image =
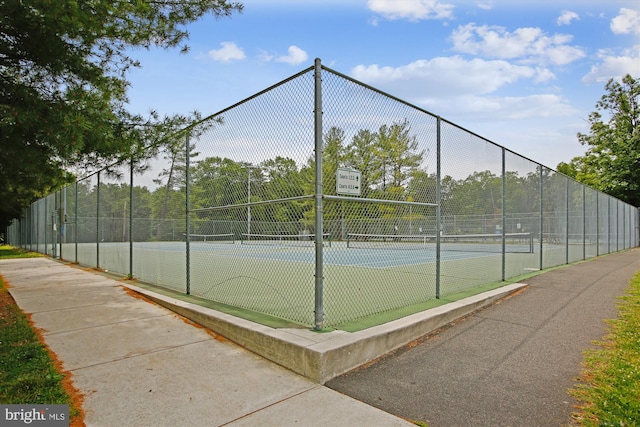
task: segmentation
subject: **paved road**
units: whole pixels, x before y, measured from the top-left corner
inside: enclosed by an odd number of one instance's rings
[[[568,424],[575,401],[567,392],[575,383],[583,358],[582,351],[593,346],[591,341],[601,339],[606,333],[605,319],[617,317],[616,302],[635,273],[640,270],[640,249],[636,249],[553,270],[526,280],[529,287],[513,296],[462,320],[417,343],[409,345],[376,363],[341,376],[325,384],[331,388],[390,413],[409,419],[427,422],[430,427],[475,426],[559,426]]]

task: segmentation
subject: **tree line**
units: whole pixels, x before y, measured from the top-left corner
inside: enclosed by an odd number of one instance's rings
[[[304,229],[313,230],[315,207],[312,196],[315,191],[315,160],[312,156],[303,165],[290,158],[279,156],[254,164],[223,157],[200,158],[193,146],[190,153],[190,204],[194,233],[208,233],[223,232],[224,227],[212,230],[211,223],[245,224],[251,216],[254,225],[253,232],[280,232],[290,234]],[[323,194],[336,196],[336,173],[339,168],[352,168],[362,172],[361,198],[426,203],[434,203],[436,199],[437,175],[424,166],[429,151],[420,148],[407,119],[374,130],[361,129],[349,141],[343,129],[331,127],[323,136]],[[113,229],[110,234],[121,237],[128,224],[122,219],[131,215],[135,219],[134,240],[179,239],[184,231],[187,156],[183,139],[167,145],[164,151],[165,165],[154,181],[157,187],[133,186],[133,200],[129,200],[130,190],[128,183],[102,182],[98,187],[87,180],[78,182],[78,221],[95,216],[98,197],[100,202],[99,214]],[[494,226],[500,224],[500,215],[503,209],[503,176],[489,170],[479,170],[457,179],[449,175],[443,176],[440,183],[442,215],[475,216],[493,217]],[[546,212],[566,210],[567,178],[549,169],[539,167],[521,176],[517,171],[507,171],[504,180],[504,206],[506,212],[535,218],[540,209],[540,181],[544,182],[543,203]],[[324,221],[425,221],[431,224],[435,221],[435,208],[416,205],[390,205],[381,203],[337,202],[326,201],[323,212]],[[582,206],[582,189],[577,187],[571,191],[569,206]],[[67,216],[76,211],[71,201],[65,208]],[[229,226],[225,230],[246,229],[246,225]],[[84,228],[95,229],[95,222],[90,219]],[[96,234],[89,232],[89,240]]]

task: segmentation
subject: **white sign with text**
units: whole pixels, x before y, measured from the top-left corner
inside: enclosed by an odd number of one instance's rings
[[[338,168],[336,175],[336,193],[340,195],[352,195],[361,196],[361,172],[357,170],[353,169],[343,168]]]

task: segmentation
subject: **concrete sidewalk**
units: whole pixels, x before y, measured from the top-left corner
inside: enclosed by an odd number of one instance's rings
[[[84,396],[85,423],[89,426],[265,426],[397,426],[412,425],[404,420],[327,388],[264,359],[203,328],[194,325],[166,309],[133,296],[122,287],[122,283],[110,278],[43,258],[0,260],[0,274],[10,287],[9,291],[23,311],[30,314],[35,326],[41,329],[47,344],[71,374],[75,386]]]
[[[608,329],[603,319],[616,318],[618,297],[623,295],[631,279],[640,269],[640,248],[630,250],[559,268],[524,280],[528,287],[511,297],[457,321],[434,334],[393,353],[379,361],[327,382],[327,386],[393,414],[428,423],[430,427],[473,426],[529,426],[536,427],[569,425],[576,401],[566,392],[574,385],[581,368],[584,349],[593,348],[592,341],[602,339]]]

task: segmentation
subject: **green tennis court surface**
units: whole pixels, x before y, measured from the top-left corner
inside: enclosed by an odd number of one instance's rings
[[[352,266],[382,269],[410,265],[432,263],[436,261],[436,240],[434,236],[373,235],[357,234],[349,234],[349,240],[333,242],[328,234],[324,237],[323,254],[325,264],[343,266]],[[190,251],[195,252],[206,252],[222,259],[231,258],[257,259],[301,263],[315,263],[315,243],[312,235],[277,235],[243,234],[241,239],[237,239],[231,234],[223,235],[196,235],[195,240],[190,242]],[[459,236],[442,236],[441,241],[441,260],[457,260],[501,256],[502,247],[500,235],[463,235]],[[508,236],[505,248],[507,253],[531,254],[534,250],[532,236],[526,232]],[[185,251],[185,242],[159,242],[157,243],[134,243],[134,247],[140,249],[173,252]],[[109,243],[100,245],[102,249],[121,247],[125,252],[127,244]]]
[[[347,247],[346,241],[330,241],[323,245],[325,317],[329,328],[351,329],[381,323],[448,302],[457,295],[467,295],[498,286],[501,282],[502,254],[495,251],[496,244],[492,243],[491,252],[475,244],[461,243],[467,249],[441,250],[440,299],[436,299],[436,250],[430,242],[420,249],[397,240],[384,247],[369,248]],[[190,242],[190,294],[224,307],[234,307],[233,314],[246,313],[240,317],[269,319],[262,323],[271,324],[278,318],[287,324],[295,323],[303,327],[313,324],[315,273],[315,246],[313,240],[278,241],[253,239],[250,243],[233,239],[222,240],[203,239]],[[186,294],[187,279],[185,242],[135,242],[133,246],[134,276],[141,281]],[[129,243],[100,243],[100,268],[127,274],[129,263]],[[539,254],[535,252],[505,253],[506,277],[515,277],[538,269]],[[79,244],[79,252],[90,258],[95,256],[95,244]],[[64,245],[67,255],[73,250],[73,245]],[[556,252],[564,254],[564,248],[558,248]],[[547,248],[546,255],[551,254],[551,248]]]

